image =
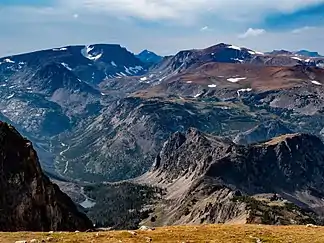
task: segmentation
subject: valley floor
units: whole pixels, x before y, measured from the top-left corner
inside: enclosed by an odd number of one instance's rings
[[[202,226],[182,226],[158,228],[153,231],[115,231],[105,232],[83,233],[0,233],[0,243],[13,243],[19,240],[27,240],[29,243],[31,239],[35,239],[39,241],[45,240],[45,242],[88,243],[101,243],[110,242],[115,243],[122,242],[126,243],[149,242],[170,242],[179,243],[186,242],[190,243],[194,242],[241,243],[256,243],[266,242],[295,243],[299,242],[306,243],[320,243],[324,242],[324,228],[322,227],[290,226],[285,227],[281,226],[238,225],[206,225]]]

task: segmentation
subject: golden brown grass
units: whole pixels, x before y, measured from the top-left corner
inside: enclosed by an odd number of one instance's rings
[[[264,242],[285,243],[324,243],[324,228],[320,227],[316,228],[303,226],[269,226],[247,225],[206,225],[202,226],[182,226],[159,228],[153,231],[144,231],[146,232],[136,231],[136,236],[127,231],[117,231],[93,233],[56,233],[52,234],[46,233],[0,233],[0,243],[11,243],[17,240],[29,240],[34,239],[41,240],[50,237],[54,238],[49,242],[84,243],[89,243],[93,242],[98,243],[110,242],[114,243],[123,242],[127,243],[148,242],[170,242],[179,243],[186,242],[190,243],[195,242],[240,243]]]

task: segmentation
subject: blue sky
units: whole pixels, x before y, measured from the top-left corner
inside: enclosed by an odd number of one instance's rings
[[[292,50],[307,49],[324,54],[324,0],[207,0],[27,0],[0,0],[0,55],[3,56],[35,50],[74,44],[109,43],[118,43],[126,47],[133,52],[138,52],[143,49],[149,49],[163,55],[173,54],[182,49],[203,48],[220,42],[224,42],[246,47],[260,51],[266,51],[276,49],[285,49]]]

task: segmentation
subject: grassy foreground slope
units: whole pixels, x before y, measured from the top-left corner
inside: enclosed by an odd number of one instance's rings
[[[315,243],[324,242],[324,227],[315,228],[303,226],[270,226],[248,225],[206,225],[202,226],[182,226],[158,228],[153,231],[136,231],[135,235],[133,231],[118,231],[91,233],[56,233],[52,234],[46,233],[0,233],[0,243],[12,243],[18,240],[29,240],[33,239],[42,240],[46,242],[87,243],[122,242],[126,243],[149,242],[177,242],[181,243],[186,242],[190,243],[194,242],[241,243],[263,242],[288,243],[295,243],[299,242],[306,243]],[[46,239],[51,236],[53,239]]]

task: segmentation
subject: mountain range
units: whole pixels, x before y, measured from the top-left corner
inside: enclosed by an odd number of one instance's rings
[[[119,45],[103,44],[68,46],[0,58],[0,93],[3,98],[0,102],[0,119],[11,124],[32,142],[38,154],[42,168],[89,216],[93,221],[104,227],[134,227],[141,223],[156,225],[237,221],[251,223],[265,222],[283,224],[310,222],[321,223],[321,164],[322,153],[312,150],[303,155],[308,145],[321,150],[324,128],[324,98],[323,94],[324,74],[324,57],[307,51],[291,52],[282,50],[267,53],[223,43],[203,49],[184,50],[174,55],[163,57],[147,50],[135,55]],[[266,179],[281,175],[277,184],[269,184]],[[280,215],[272,200],[282,206],[285,213]],[[101,215],[115,215],[115,219],[99,220]],[[112,201],[123,208],[112,211]],[[159,214],[159,208],[168,211],[164,216]],[[303,180],[295,181],[294,176],[303,176]],[[260,164],[268,167],[265,172]],[[188,185],[181,189],[180,183]],[[310,177],[316,172],[317,177]]]

